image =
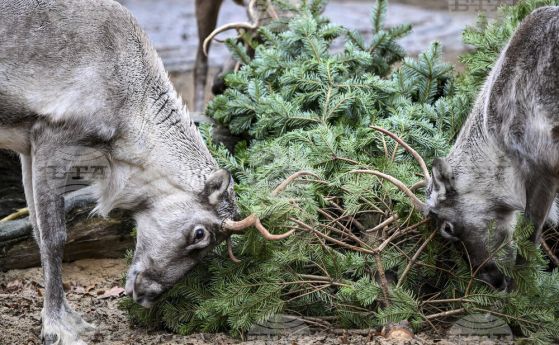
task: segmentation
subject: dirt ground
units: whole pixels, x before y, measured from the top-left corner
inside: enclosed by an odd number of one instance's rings
[[[367,344],[372,345],[391,345],[395,344],[424,345],[477,344],[490,345],[497,344],[493,341],[476,337],[456,341],[426,334],[418,334],[414,340],[406,342],[392,342],[380,337],[371,337],[350,333],[345,335],[337,334],[319,333],[307,336],[293,337],[286,337],[279,340],[253,340],[243,342],[223,334],[199,334],[188,336],[180,336],[160,331],[156,332],[144,330],[131,325],[124,311],[118,309],[118,301],[123,295],[121,285],[122,277],[126,269],[125,260],[109,259],[83,260],[64,264],[64,282],[67,298],[72,306],[83,315],[85,320],[93,323],[97,326],[97,330],[83,339],[89,344],[126,345],[135,344],[199,345],[206,344],[226,345],[231,344],[256,345],[272,344],[301,345]],[[21,270],[13,270],[0,274],[0,345],[23,345],[40,344],[40,313],[42,306],[42,275],[40,267]]]

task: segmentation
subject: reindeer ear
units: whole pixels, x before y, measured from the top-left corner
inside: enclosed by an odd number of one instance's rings
[[[442,158],[437,158],[433,161],[432,168],[432,193],[436,193],[438,199],[443,200],[445,199],[448,193],[454,190],[454,177],[453,173],[452,168],[448,163],[446,159]]]
[[[224,169],[220,169],[212,173],[208,178],[205,184],[204,189],[204,195],[207,199],[210,204],[215,206],[219,203],[231,184],[232,179],[231,175],[228,171]]]

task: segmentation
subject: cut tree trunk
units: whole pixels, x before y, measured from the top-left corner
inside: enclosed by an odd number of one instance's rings
[[[0,219],[14,212],[18,209],[25,207],[26,205],[21,179],[21,170],[19,158],[16,153],[4,150],[0,150]]]
[[[67,228],[67,240],[64,253],[64,261],[70,261],[88,258],[123,258],[126,250],[133,249],[134,240],[131,234],[134,225],[129,213],[117,210],[111,213],[111,217],[106,219],[90,215],[94,205],[92,198],[81,190],[66,196],[65,201]],[[40,265],[40,257],[38,247],[34,239],[32,227],[27,218],[0,223],[0,272],[11,269],[32,267]],[[0,150],[0,219],[25,206],[25,200],[21,183],[21,175],[19,161],[17,156],[8,152]]]

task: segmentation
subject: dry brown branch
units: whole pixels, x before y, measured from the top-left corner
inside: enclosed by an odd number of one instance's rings
[[[398,236],[403,232],[401,230],[397,230],[390,236],[381,243],[378,247],[373,250],[377,253],[378,253],[382,252],[385,248],[387,246]]]
[[[541,244],[546,253],[555,266],[559,266],[559,260],[552,250],[547,244],[544,238],[541,238],[540,241]]]
[[[353,223],[360,231],[364,231],[365,230],[365,226],[360,222],[356,219],[354,217],[353,222]],[[335,202],[332,200],[328,201],[339,211],[343,214],[344,213],[344,209]],[[382,210],[378,209],[378,206],[375,211],[377,210],[382,212]],[[344,189],[343,189],[341,190],[348,191]]]
[[[369,250],[370,246],[358,237],[351,233],[348,233],[331,226],[323,224],[320,224],[320,226],[324,227],[339,234],[343,236],[346,236],[352,240],[357,243],[363,248]]]
[[[396,157],[397,151],[399,147],[399,145],[400,144],[396,143],[392,153],[391,160],[393,162],[394,162]]]
[[[421,303],[423,304],[441,304],[456,303],[460,303],[464,302],[465,299],[463,298],[450,298],[448,299],[429,300],[426,300]]]
[[[389,156],[388,155],[388,150],[386,142],[387,141],[383,138],[385,137],[381,137],[381,138],[383,145],[383,146],[385,157],[387,160]]]
[[[328,283],[321,286],[317,287],[316,287],[312,290],[300,295],[298,294],[294,297],[291,298],[285,301],[288,303],[306,296],[311,294],[319,292],[331,286],[332,285]]]
[[[366,230],[366,232],[374,232],[379,230],[391,224],[399,219],[399,216],[396,214],[391,216],[382,222],[378,224],[378,225],[371,229]]]
[[[276,196],[277,195],[286,189],[289,184],[298,178],[304,176],[311,176],[315,178],[320,180],[320,177],[313,173],[305,171],[300,171],[293,174],[286,179],[271,192],[272,196]]]
[[[310,232],[323,239],[330,242],[341,246],[347,249],[368,254],[374,255],[375,253],[374,251],[359,247],[351,245],[342,241],[333,238],[316,230],[312,227],[294,218],[290,218],[290,220],[300,226],[302,230]]]
[[[389,296],[388,283],[382,263],[382,259],[381,258],[380,253],[376,253],[374,256],[379,276],[380,283],[383,294],[382,302],[385,308],[389,306],[390,306]]]
[[[333,160],[337,160],[349,163],[355,165],[360,165],[362,164],[354,160],[342,157],[334,156],[332,158]]]
[[[429,315],[425,317],[428,320],[430,320],[445,317],[461,314],[465,312],[465,309],[463,308],[458,308],[460,309],[451,310],[434,314]]]

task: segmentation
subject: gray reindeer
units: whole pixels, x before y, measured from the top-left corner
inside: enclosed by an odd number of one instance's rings
[[[160,59],[135,20],[127,10],[113,0],[2,0],[0,4],[0,147],[15,151],[21,155],[24,188],[36,240],[39,245],[44,276],[45,294],[42,315],[42,340],[44,344],[84,344],[79,335],[93,328],[71,309],[64,296],[61,265],[66,234],[64,220],[64,180],[53,178],[52,169],[68,169],[83,149],[94,149],[105,157],[109,170],[89,188],[97,200],[96,213],[106,215],[115,207],[134,211],[138,231],[135,255],[127,276],[126,291],[137,302],[148,308],[160,294],[176,282],[220,242],[229,238],[230,234],[254,225],[268,240],[280,239],[290,234],[270,235],[254,214],[239,222],[232,221],[237,213],[231,175],[226,171],[218,168],[167,76]]]
[[[443,237],[452,241],[461,241],[465,247],[472,265],[478,273],[478,278],[499,289],[507,288],[507,280],[497,267],[491,253],[495,246],[511,239],[518,213],[523,211],[526,218],[533,223],[535,230],[532,238],[536,243],[540,240],[542,228],[546,221],[556,223],[558,213],[554,201],[557,195],[559,184],[559,7],[544,7],[533,12],[519,26],[490,73],[468,118],[448,156],[433,161],[431,178],[424,162],[419,155],[392,133],[376,128],[400,142],[419,161],[426,179],[422,184],[427,186],[427,202],[423,203],[414,193],[401,182],[378,172],[368,172],[389,180],[408,195],[417,207],[434,220]],[[489,239],[488,228],[494,226],[493,238]]]

